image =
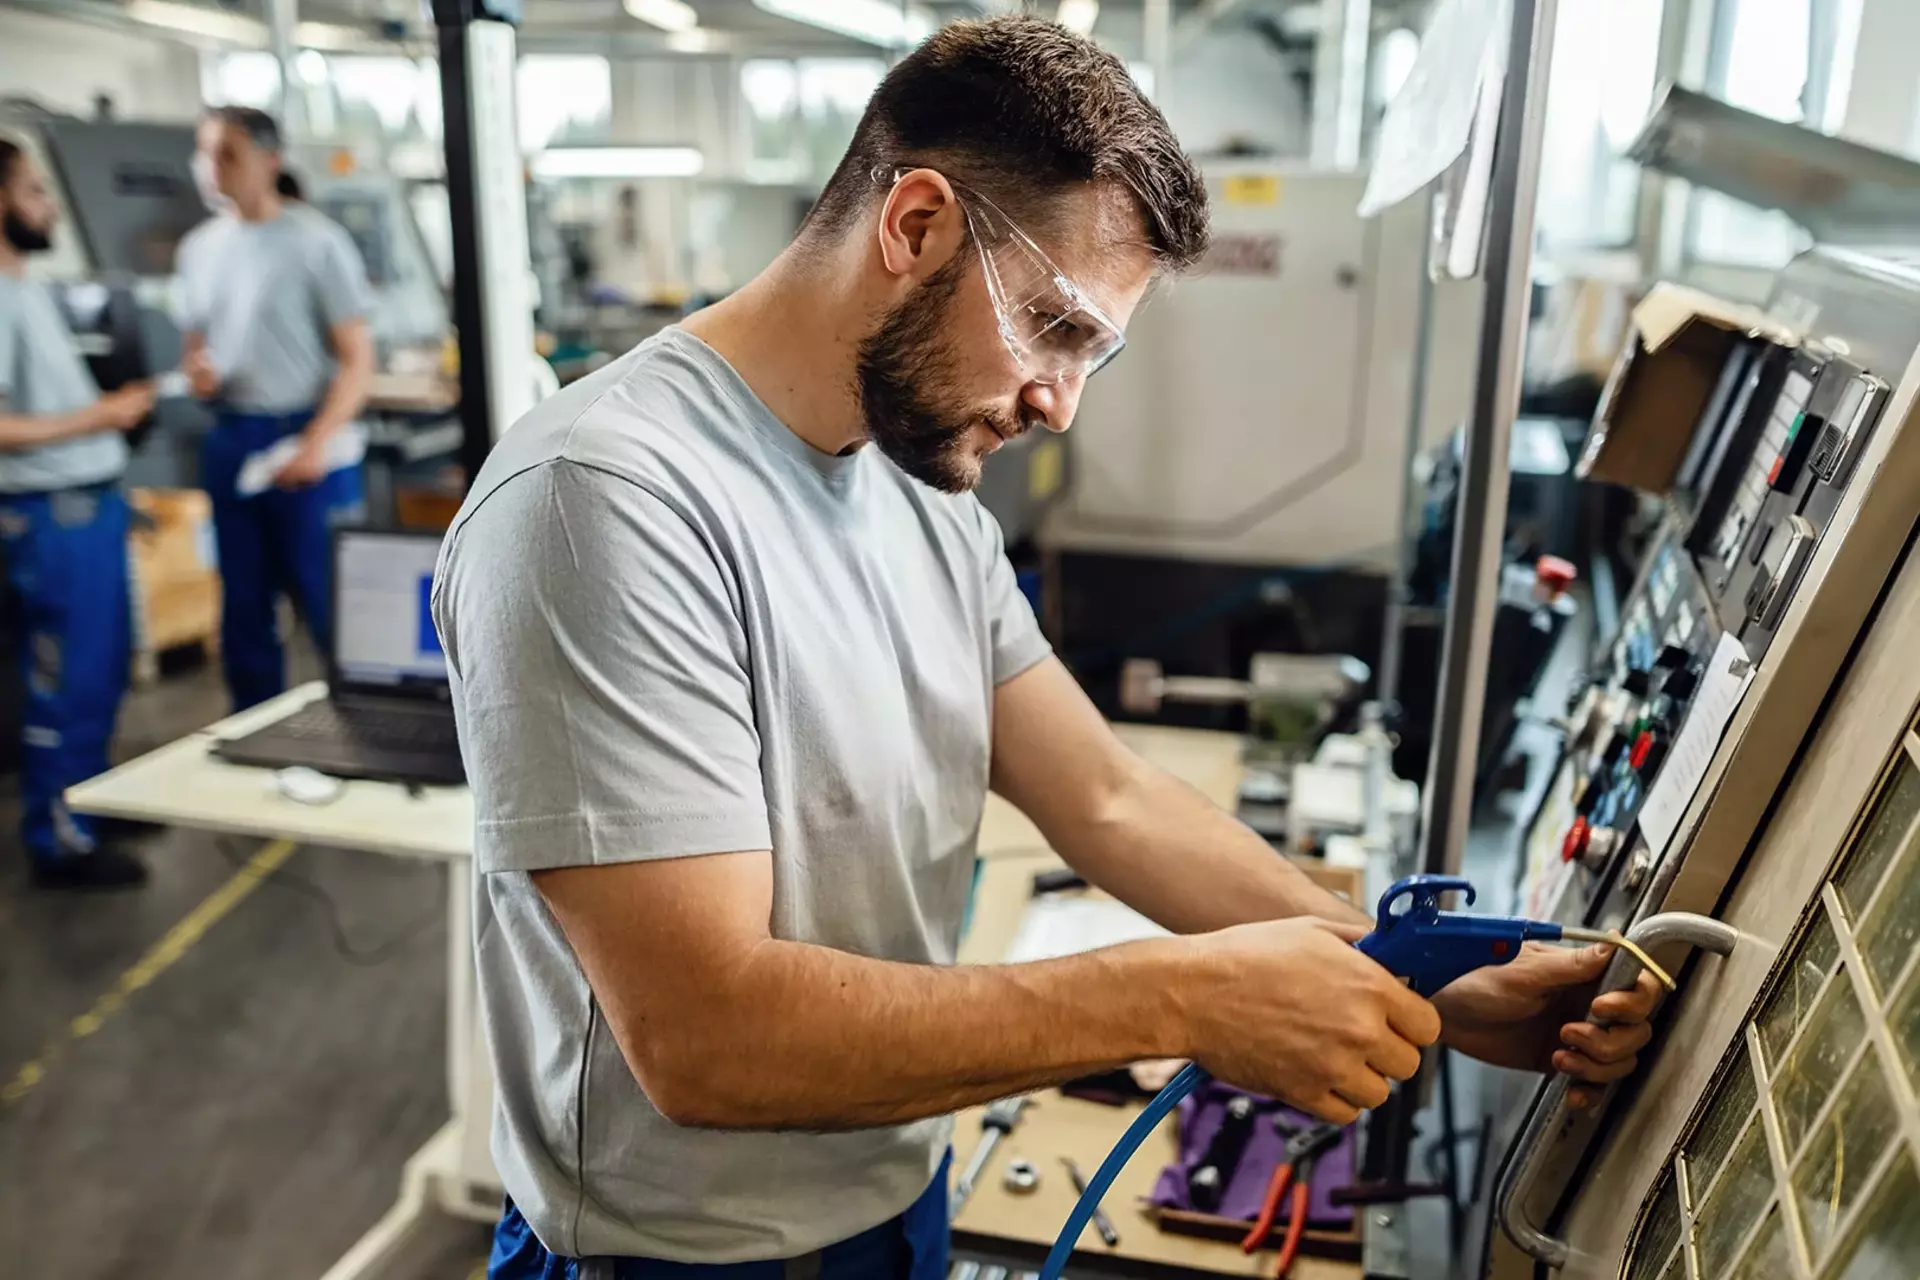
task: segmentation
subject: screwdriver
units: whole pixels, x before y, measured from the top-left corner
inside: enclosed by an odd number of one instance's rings
[[[950,1204],[950,1216],[956,1216],[970,1197],[978,1180],[1000,1139],[1014,1128],[1030,1099],[1023,1096],[996,1101],[986,1109],[982,1119],[982,1135],[954,1188]]]
[[[1097,1202],[1093,1207],[1091,1219],[1098,1233],[1109,1248],[1117,1247],[1119,1243],[1118,1232]],[[1065,1167],[1075,1191],[1084,1196],[1087,1190],[1087,1181],[1079,1166],[1071,1157],[1062,1157],[1062,1163]]]

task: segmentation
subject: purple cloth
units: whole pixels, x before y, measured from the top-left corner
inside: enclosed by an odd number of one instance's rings
[[[1217,1216],[1252,1223],[1257,1217],[1274,1170],[1283,1160],[1286,1139],[1274,1124],[1276,1114],[1285,1116],[1289,1124],[1300,1129],[1316,1123],[1310,1116],[1261,1097],[1254,1129],[1242,1159],[1228,1183]],[[1192,1210],[1186,1175],[1203,1160],[1211,1139],[1222,1123],[1228,1101],[1243,1092],[1211,1081],[1179,1104],[1177,1115],[1180,1160],[1164,1169],[1149,1200],[1154,1207]],[[1311,1185],[1308,1224],[1336,1229],[1352,1224],[1355,1208],[1331,1203],[1332,1191],[1351,1185],[1354,1179],[1354,1134],[1351,1128],[1318,1158]],[[1276,1216],[1276,1224],[1284,1224],[1290,1216],[1291,1190]]]

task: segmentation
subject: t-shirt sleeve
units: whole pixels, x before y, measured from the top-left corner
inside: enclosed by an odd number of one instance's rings
[[[476,808],[476,859],[481,872],[522,871],[771,848],[745,636],[726,577],[710,548],[672,507],[627,480],[563,460],[542,464],[504,483],[454,531],[434,592],[434,615],[454,674],[460,738]]]
[[[20,344],[19,321],[14,307],[4,298],[0,298],[0,401],[10,403],[17,399],[16,390],[18,351]],[[4,409],[6,405],[0,405],[0,410]]]
[[[993,682],[997,686],[1028,670],[1053,652],[1040,628],[1031,603],[1019,587],[1017,577],[1005,551],[1003,535],[997,520],[982,506],[976,503],[986,580],[985,605],[991,648]]]
[[[200,278],[201,249],[204,238],[204,229],[197,229],[182,239],[176,256],[175,273],[171,291],[172,319],[182,332],[205,332],[208,322],[204,285]]]
[[[367,318],[370,310],[370,288],[364,264],[350,236],[337,226],[329,225],[326,229],[316,285],[321,318],[329,328],[348,321]]]

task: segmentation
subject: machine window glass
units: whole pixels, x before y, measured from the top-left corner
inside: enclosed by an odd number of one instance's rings
[[[1695,1220],[1695,1239],[1700,1275],[1720,1276],[1773,1195],[1775,1182],[1761,1123],[1751,1123],[1707,1200],[1698,1209]]]
[[[1754,1109],[1756,1092],[1751,1068],[1743,1054],[1735,1059],[1717,1085],[1706,1116],[1686,1146],[1688,1182],[1697,1198],[1707,1193],[1725,1160],[1726,1156]]]
[[[1910,974],[1905,989],[1890,1019],[1892,1032],[1902,1056],[1902,1064],[1916,1090],[1920,1092],[1920,978]]]
[[[1920,938],[1920,856],[1913,853],[1914,845],[1910,840],[1876,896],[1861,934],[1860,944],[1867,969],[1881,994],[1891,994]]]
[[[1877,1060],[1869,1052],[1861,1057],[1830,1112],[1821,1120],[1792,1175],[1794,1197],[1811,1254],[1817,1261],[1829,1251],[1849,1210],[1860,1198],[1870,1176],[1900,1125]]]
[[[1909,828],[1920,814],[1920,773],[1901,755],[1894,775],[1885,785],[1854,849],[1850,854],[1838,883],[1840,896],[1852,920],[1859,920],[1890,862],[1902,846]]]
[[[1760,1017],[1759,1034],[1767,1062],[1776,1068],[1782,1062],[1795,1031],[1803,1025],[1814,1006],[1826,977],[1832,970],[1839,953],[1838,942],[1824,912],[1819,912],[1800,940],[1786,971]]]
[[[1843,967],[1841,977],[1830,985],[1814,1016],[1772,1085],[1772,1098],[1788,1151],[1797,1150],[1865,1037],[1866,1029],[1862,1011]]]
[[[1665,1275],[1672,1272],[1671,1266],[1660,1272],[1661,1265],[1672,1254],[1681,1267],[1679,1274],[1684,1276],[1684,1260],[1673,1254],[1682,1230],[1677,1188],[1672,1169],[1664,1169],[1651,1195],[1651,1206],[1634,1247],[1634,1264],[1628,1272],[1626,1280],[1654,1280],[1657,1273],[1664,1280]]]
[[[1869,1210],[1836,1262],[1820,1273],[1822,1280],[1889,1280],[1920,1275],[1920,1214],[1913,1208],[1920,1203],[1920,1177],[1916,1176],[1910,1156],[1897,1159],[1889,1174],[1883,1178]]]
[[[1793,1274],[1791,1250],[1783,1224],[1783,1213],[1777,1208],[1769,1212],[1765,1222],[1750,1244],[1732,1274],[1729,1280],[1776,1280]]]

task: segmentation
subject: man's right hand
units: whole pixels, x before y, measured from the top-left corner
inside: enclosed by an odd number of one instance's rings
[[[1195,1060],[1215,1076],[1232,1085],[1277,1098],[1328,1121],[1348,1123],[1387,1100],[1390,1081],[1409,1079],[1419,1068],[1422,1048],[1438,1040],[1442,1023],[1434,1007],[1353,946],[1366,929],[1301,917],[1281,921],[1241,926],[1189,939],[1200,952],[1207,975],[1186,1007]]]
[[[204,400],[213,398],[219,390],[220,378],[204,348],[195,348],[188,351],[182,362],[181,370],[187,377],[190,389],[195,397]]]
[[[156,398],[153,383],[139,382],[102,395],[92,408],[92,420],[96,430],[125,432],[137,427],[152,410]]]

